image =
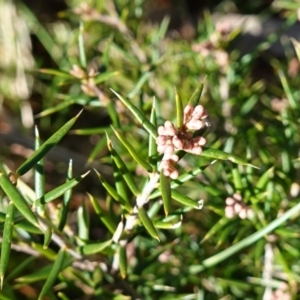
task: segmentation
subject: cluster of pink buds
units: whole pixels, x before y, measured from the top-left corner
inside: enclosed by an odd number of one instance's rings
[[[226,203],[225,214],[227,218],[232,218],[237,215],[242,219],[251,218],[253,217],[253,213],[252,209],[248,208],[244,202],[243,204],[242,197],[240,194],[235,193],[232,197],[230,197],[226,198]]]
[[[200,136],[196,137],[193,137],[193,132],[198,130],[206,126],[206,124],[203,120],[208,117],[208,113],[201,104],[194,107],[188,103],[183,112],[183,124],[180,128],[176,128],[172,122],[166,121],[164,125],[158,128],[157,147],[158,152],[164,154],[161,164],[161,168],[165,176],[175,179],[179,176],[179,172],[174,166],[180,158],[174,152],[178,150],[183,150],[198,155],[202,153],[202,146],[206,143],[206,139]]]

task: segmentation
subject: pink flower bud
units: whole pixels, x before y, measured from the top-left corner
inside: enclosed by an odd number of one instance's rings
[[[169,177],[171,173],[172,172],[168,169],[164,169],[163,172],[163,174],[167,177]]]
[[[159,126],[158,129],[158,133],[161,137],[161,135],[166,135],[165,131],[166,133],[164,126]]]
[[[164,153],[166,146],[164,145],[158,145],[157,147],[157,151],[160,153]]]
[[[170,178],[174,179],[174,180],[178,178],[179,174],[178,170],[175,169],[171,172],[170,177]]]
[[[194,145],[191,151],[191,153],[195,154],[196,155],[200,155],[202,152],[202,148],[197,144],[195,145]]]
[[[196,137],[192,139],[192,140],[194,144],[198,144],[198,145],[202,146],[206,144],[206,139],[204,137],[198,136],[200,137]]]
[[[232,206],[227,206],[225,209],[225,214],[227,218],[233,218],[235,216],[235,212]]]
[[[240,194],[236,193],[233,195],[233,198],[237,201],[242,201],[242,196]]]
[[[170,155],[174,153],[174,149],[173,145],[167,145],[164,150],[165,155],[166,154],[169,154]]]
[[[177,155],[174,154],[172,155],[171,156],[169,159],[173,164],[177,162],[178,162],[179,158]]]
[[[162,162],[163,161],[167,161],[169,165],[172,165],[176,163],[179,159],[180,158],[176,155],[174,154],[164,154]]]
[[[184,115],[184,119],[183,121],[185,125],[190,119],[191,119],[193,111],[194,111],[194,107],[192,105],[188,104],[184,109],[183,113]]]
[[[238,213],[243,209],[243,207],[240,203],[236,202],[233,207],[234,207],[235,212]]]
[[[183,145],[183,143],[181,139],[176,135],[174,135],[172,139],[172,142],[174,146],[178,149],[182,149]]]
[[[194,110],[192,114],[192,118],[196,120],[197,120],[201,119],[204,112],[204,107],[201,105],[197,105]]]
[[[200,120],[197,120],[193,119],[187,123],[186,126],[188,129],[193,130],[198,130],[202,128],[203,126],[204,128],[204,122]]]
[[[166,145],[166,144],[168,140],[169,139],[165,136],[158,136],[156,140],[156,144],[159,145]]]
[[[244,209],[243,207],[239,213],[239,217],[242,219],[246,219],[247,217],[247,208],[244,207]]]
[[[225,201],[226,205],[232,205],[236,202],[235,201],[232,197],[228,197],[228,199],[227,197]]]
[[[166,135],[170,136],[174,136],[176,133],[176,131],[173,124],[169,121],[166,121],[165,124],[165,131]]]

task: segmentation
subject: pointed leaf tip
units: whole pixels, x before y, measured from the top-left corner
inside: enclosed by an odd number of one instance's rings
[[[190,98],[188,103],[195,107],[196,106],[197,106],[199,102],[202,95],[203,90],[204,86],[204,84],[206,77],[205,77],[203,81],[199,82],[201,83],[199,84]]]
[[[87,172],[80,176],[83,178],[84,178],[89,174],[91,170],[88,170]]]
[[[26,201],[25,199],[19,191],[13,184],[9,179],[8,176],[7,176],[2,173],[0,173],[0,185],[6,195],[11,199],[13,203],[19,211],[28,221],[34,225],[34,226],[39,227],[37,218],[35,214],[32,211],[29,205]]]
[[[81,113],[83,109],[75,116],[66,123],[42,144],[24,163],[20,166],[16,172],[19,176],[23,175],[31,169],[39,161],[56,145],[57,145],[60,141],[67,133],[74,124]]]
[[[141,166],[145,169],[150,172],[152,172],[152,167],[148,162],[148,161],[141,156],[127,139],[124,137],[116,130],[111,126],[112,129],[119,140],[127,150],[135,161]]]
[[[221,150],[215,149],[213,148],[203,147],[203,152],[202,150],[201,156],[205,157],[212,158],[219,160],[228,160],[234,163],[242,165],[248,166],[259,169],[259,168],[255,166],[250,164],[245,160],[238,157],[230,153],[225,152]]]
[[[149,234],[159,242],[160,242],[159,235],[158,237],[158,233],[151,219],[144,208],[143,207],[139,207],[141,208],[138,208],[138,212],[139,218],[142,223]]]
[[[84,108],[83,107],[75,117],[76,118],[78,118],[81,114],[83,112]]]
[[[144,113],[129,100],[123,97],[116,92],[112,89],[111,90],[118,98],[132,113],[136,119],[137,119],[147,132],[155,138],[157,137],[156,127],[146,118]]]

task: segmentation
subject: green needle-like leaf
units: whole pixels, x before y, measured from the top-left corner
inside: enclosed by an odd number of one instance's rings
[[[93,195],[88,194],[89,197],[95,211],[97,215],[106,227],[111,233],[114,233],[117,227],[117,225],[113,218],[112,218],[110,214],[103,210],[99,203],[97,199],[92,196]]]
[[[43,201],[46,203],[50,202],[56,199],[75,186],[85,177],[89,174],[90,171],[89,171],[84,174],[72,179],[69,181],[45,194],[45,196],[36,200],[35,203],[36,206],[38,206],[42,204],[42,200]]]
[[[52,289],[53,286],[57,277],[60,272],[64,267],[63,264],[66,257],[66,249],[63,248],[59,250],[59,251],[56,259],[45,283],[39,295],[38,300],[42,300],[47,294],[50,289]]]
[[[58,292],[57,295],[60,300],[70,300],[70,298],[66,296],[63,292]]]
[[[117,152],[113,147],[108,135],[107,136],[107,145],[113,159],[115,163],[117,168],[119,169],[120,173],[124,179],[127,185],[135,196],[138,196],[140,192],[136,184],[132,175],[129,171],[126,165],[121,158]]]
[[[170,16],[165,16],[160,25],[158,29],[157,31],[156,29],[155,36],[153,38],[152,42],[153,44],[158,46],[161,40],[163,40],[165,37],[167,32],[168,32],[170,21]],[[158,47],[157,52],[159,52],[159,48]]]
[[[123,103],[133,114],[142,125],[148,132],[150,134],[155,138],[157,137],[157,133],[156,129],[153,125],[135,105],[133,105],[131,101],[124,98],[113,90],[111,89],[112,91]]]
[[[112,122],[112,125],[116,128],[120,128],[120,120],[119,115],[117,111],[116,106],[114,102],[111,101],[107,104],[106,109],[107,107],[107,111]]]
[[[211,148],[203,147],[203,152],[202,150],[201,156],[207,157],[210,158],[222,160],[228,160],[234,163],[252,167],[257,169],[259,168],[255,166],[248,163],[244,160],[232,154],[219,150]]]
[[[13,202],[10,202],[7,209],[3,233],[3,237],[1,249],[0,268],[0,288],[2,291],[4,277],[8,264],[9,260],[11,247],[12,237],[14,225],[14,206]]]
[[[3,190],[5,193],[10,199],[14,204],[21,214],[30,222],[37,227],[39,227],[38,222],[38,221],[35,215],[32,211],[24,198],[17,189],[11,182],[7,176],[2,173],[0,173],[0,185]]]
[[[91,136],[89,135],[103,134],[107,132],[111,133],[112,131],[111,127],[98,127],[96,128],[85,128],[70,130],[70,134],[81,135],[86,135]],[[121,128],[124,129],[124,127]],[[102,141],[104,140],[102,139],[101,139]]]
[[[37,198],[41,198],[45,193],[45,177],[44,170],[43,159],[39,160],[41,161],[38,161],[35,167],[35,190],[36,196]],[[40,146],[41,142],[40,140],[38,128],[36,126],[35,128],[35,150],[38,150]],[[40,209],[42,209],[41,212],[43,212],[43,208]]]
[[[177,191],[173,190],[172,191],[172,198],[178,202],[184,205],[184,206],[188,206],[197,209],[201,209],[203,206],[203,202],[202,200],[196,201],[185,195],[184,195]]]
[[[259,190],[263,190],[267,185],[270,181],[271,179],[274,175],[274,167],[271,167],[271,168],[264,172],[259,179],[255,187]]]
[[[43,280],[46,280],[49,276],[50,273],[53,268],[54,264],[52,263],[44,267],[38,268],[37,267],[34,271],[27,275],[25,275],[16,279],[17,282],[22,283],[31,283]],[[61,269],[63,269],[69,266],[73,262],[73,258],[72,258],[69,256],[65,255],[65,260],[64,258],[63,264]]]
[[[126,202],[126,200],[122,198],[122,196],[118,194],[116,190],[101,176],[101,174],[97,172],[98,171],[94,169],[99,179],[103,186],[112,197],[114,199],[123,205],[125,209],[129,212],[133,211],[132,210],[132,207],[130,203]]]
[[[42,234],[42,231],[38,228],[33,225],[29,222],[21,215],[17,216],[19,217],[15,217],[14,222],[14,226],[17,228],[23,229],[24,231],[37,234]],[[6,216],[6,214],[0,212],[0,221],[4,223]]]
[[[157,150],[156,139],[151,135],[149,135],[149,145],[148,152],[149,162],[152,167],[154,173],[155,172],[157,171],[157,167],[158,155]],[[155,97],[153,100],[150,118],[150,122],[157,128],[157,124],[156,107],[157,106]]]
[[[24,274],[30,265],[31,264],[36,260],[36,257],[34,256],[29,256],[26,258],[20,263],[13,268],[5,278],[8,283],[11,279],[12,280],[18,276],[18,275],[23,273]]]
[[[99,140],[90,154],[87,161],[86,165],[90,165],[97,157],[99,153],[100,153],[103,148],[105,148],[106,144],[106,142],[104,138]]]
[[[171,216],[168,217],[164,220],[155,222],[155,226],[156,228],[165,229],[174,229],[179,228],[182,224],[182,219],[181,221],[182,216],[174,215],[173,216],[169,217]]]
[[[189,100],[189,102],[188,103],[194,107],[198,105],[201,97],[204,85],[204,81],[202,82],[201,82],[194,92]]]
[[[40,69],[39,72],[46,74],[54,75],[55,76],[64,78],[68,79],[72,79],[73,77],[69,72],[61,71],[62,70],[50,69]]]
[[[90,219],[87,205],[84,199],[78,209],[77,213],[78,227],[78,236],[81,240],[86,241],[88,241],[89,237]]]
[[[175,87],[175,95],[176,109],[176,113],[177,127],[180,128],[182,127],[183,123],[183,104],[181,99]]]
[[[286,77],[281,69],[279,69],[278,72],[281,82],[288,100],[291,107],[291,108],[296,109],[297,109],[298,105],[295,99],[294,98],[293,94],[289,85],[288,81]]]
[[[83,255],[91,255],[99,253],[101,253],[107,250],[107,248],[111,246],[112,242],[112,240],[108,240],[108,241],[97,243],[87,244],[80,247],[79,248],[79,252]]]
[[[278,262],[281,267],[289,279],[290,280],[294,281],[295,280],[299,280],[299,274],[298,276],[294,276],[294,271],[293,273],[292,268],[287,260],[285,256],[280,250],[279,248],[275,246],[274,249],[275,258],[276,262]]]
[[[161,173],[160,171],[160,188],[162,196],[163,202],[164,207],[165,215],[168,216],[170,210],[171,202],[171,185],[170,187],[171,182],[170,177],[165,176],[162,171]]]
[[[142,87],[148,79],[152,73],[152,71],[150,70],[148,71],[147,71],[143,74],[141,76],[138,80],[136,84],[132,90],[128,95],[127,97],[130,99],[131,99],[140,91]]]
[[[158,215],[161,210],[161,209],[163,205],[161,202],[162,201],[153,201],[153,202],[149,208],[148,208],[147,212],[148,216],[152,219]]]
[[[85,53],[84,44],[84,39],[83,35],[84,31],[84,27],[83,22],[80,22],[79,30],[78,41],[78,48],[80,63],[83,68],[86,68],[87,66],[87,62]]]
[[[130,202],[128,194],[128,189],[121,172],[120,170],[117,166],[114,160],[112,162],[113,170],[114,170],[113,174],[114,178],[115,186],[117,192],[125,201],[129,203]]]
[[[35,167],[35,188],[36,198],[38,198],[42,199],[42,204],[43,202],[43,197],[45,194],[45,181],[44,166],[43,159],[39,160],[41,161],[38,161]],[[44,231],[44,239],[43,246],[46,250],[47,249],[51,241],[52,237],[52,229],[48,227]],[[35,150],[37,151],[39,148],[41,144],[39,133],[37,126],[35,128]],[[44,217],[45,215],[45,208],[44,203],[37,208],[37,210],[38,214]]]
[[[18,228],[22,229],[27,232],[37,234],[43,234],[43,231],[32,224],[22,217],[20,219],[22,218],[23,219],[18,222],[15,221],[15,227]]]
[[[43,248],[46,249],[47,249],[49,245],[52,240],[52,232],[53,232],[51,228],[49,226],[44,232],[44,237]]]
[[[119,253],[119,258],[120,270],[120,274],[122,279],[126,278],[127,274],[127,269],[128,265],[126,251],[126,246],[121,246],[120,244],[118,249]]]
[[[106,81],[112,77],[119,75],[122,72],[118,71],[114,71],[110,72],[105,72],[98,75],[94,78],[94,82],[95,84],[99,84]]]
[[[119,132],[114,129],[113,130],[116,135],[121,142],[131,155],[136,162],[145,169],[149,172],[152,172],[152,168],[150,164],[136,151],[128,140],[122,136]]]
[[[159,241],[159,239],[157,231],[152,221],[148,215],[146,211],[143,207],[139,207],[141,208],[138,208],[138,213],[140,220],[148,232],[151,236]]]
[[[233,181],[235,190],[238,191],[236,190],[241,190],[243,187],[242,181],[241,174],[237,166],[235,164],[236,168],[235,166],[232,170]]]
[[[224,216],[215,223],[206,234],[202,240],[201,239],[201,243],[203,243],[207,240],[215,235],[216,233],[221,231],[223,227],[224,229],[228,223],[230,223],[231,220]]]
[[[2,173],[6,175],[8,175],[6,171],[4,166],[3,165],[1,161],[0,162],[0,173]]]
[[[39,113],[34,116],[37,118],[44,117],[48,115],[50,115],[54,113],[62,110],[72,105],[77,102],[76,101],[72,99],[70,100],[66,100],[60,103],[53,107],[46,109]]]
[[[41,160],[55,145],[59,143],[59,142],[65,135],[70,129],[76,121],[81,113],[80,111],[80,113],[70,120],[64,125],[45,142],[41,146],[38,150],[33,153],[18,169],[17,172],[16,170],[17,175],[21,176],[25,174],[27,172]]]
[[[65,225],[67,220],[67,216],[69,211],[70,202],[72,194],[72,190],[70,187],[64,194],[60,215],[59,223],[58,228],[62,231]],[[69,163],[68,172],[66,182],[69,182],[73,176],[72,160],[70,160]]]

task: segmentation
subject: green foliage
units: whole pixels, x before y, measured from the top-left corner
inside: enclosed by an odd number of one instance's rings
[[[9,67],[0,59],[0,66],[7,74],[1,87],[0,118],[6,110],[23,117],[16,121],[17,131],[2,133],[13,125],[5,119],[0,120],[0,138],[18,132],[29,141],[33,125],[25,122],[28,106],[35,115],[35,145],[31,154],[17,159],[13,149],[1,143],[0,158],[0,228],[1,232],[0,271],[1,299],[265,299],[272,294],[288,294],[293,300],[298,298],[300,277],[299,266],[300,252],[298,215],[300,210],[299,160],[299,77],[292,64],[299,68],[299,42],[292,40],[290,47],[295,47],[295,53],[286,48],[286,59],[267,58],[264,51],[274,37],[270,37],[252,53],[240,55],[237,48],[230,52],[227,47],[237,35],[237,30],[221,33],[207,11],[190,42],[170,34],[168,17],[157,25],[145,22],[149,3],[145,1],[66,1],[66,9],[60,12],[52,23],[41,23],[34,11],[23,4],[8,0],[0,6],[0,11],[11,11],[10,25],[18,16],[25,27],[23,31],[13,26],[16,36],[13,45],[21,48],[31,33],[43,51],[42,55],[23,48],[29,62],[25,64],[19,54]],[[62,145],[69,150],[66,160],[49,168],[50,154]],[[298,7],[293,0],[283,12],[288,24],[294,21]],[[209,113],[209,118],[203,113],[193,119],[186,110],[189,104],[192,117],[201,104]],[[274,1],[268,12],[282,13],[282,1]],[[28,93],[23,96],[12,92],[15,86],[25,86]],[[79,151],[84,158],[79,167],[75,151]],[[215,10],[222,11],[229,2],[222,2]],[[189,122],[202,125],[193,130],[187,126]],[[260,5],[249,6],[244,4],[250,13]],[[0,32],[0,44],[9,41]],[[36,98],[38,103],[30,102],[30,93]],[[164,148],[160,145],[172,147],[171,154]],[[195,152],[194,141],[200,152]]]

